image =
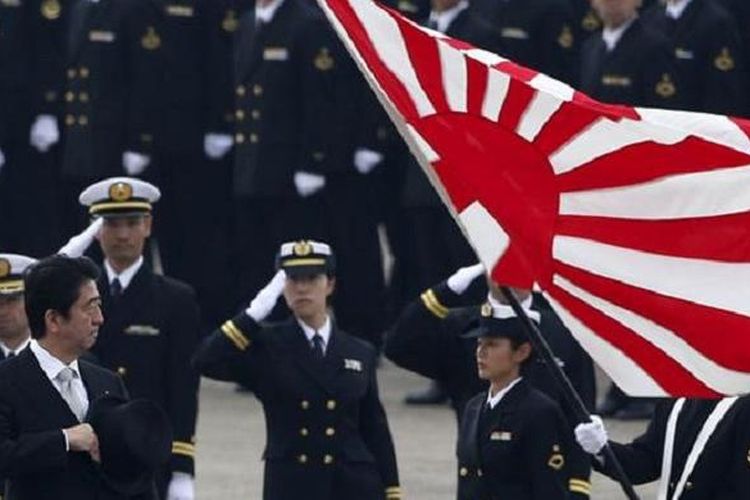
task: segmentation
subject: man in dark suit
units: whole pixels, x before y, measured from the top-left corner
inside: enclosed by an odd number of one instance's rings
[[[328,244],[305,240],[283,244],[278,255],[277,273],[270,283],[260,291],[247,309],[223,325],[204,341],[193,360],[202,374],[215,379],[238,381],[252,390],[264,406],[268,431],[265,461],[264,500],[296,500],[303,498],[314,500],[396,500],[401,498],[394,447],[384,410],[379,398],[376,374],[377,355],[372,346],[338,329],[326,307],[335,285],[333,255]],[[267,318],[282,293],[294,316],[280,324],[264,326],[261,322]]]
[[[159,190],[151,184],[132,178],[121,177],[103,180],[88,187],[80,196],[81,203],[89,207],[89,215],[105,218],[98,238],[104,258],[104,270],[98,282],[103,305],[108,314],[108,321],[100,330],[99,339],[92,351],[103,365],[121,375],[131,396],[150,400],[162,407],[169,417],[174,433],[171,463],[156,476],[161,497],[170,500],[192,500],[194,493],[195,432],[198,398],[198,375],[190,365],[190,358],[197,345],[200,325],[198,308],[192,289],[182,282],[154,273],[144,262],[142,254],[145,243],[151,232],[151,206],[160,196]]]
[[[96,285],[99,270],[89,259],[54,256],[39,261],[25,276],[25,307],[33,339],[28,348],[15,357],[0,364],[0,474],[8,479],[6,500],[38,500],[95,498],[110,500],[133,498],[113,491],[100,476],[96,463],[100,461],[97,437],[92,428],[85,420],[89,405],[99,397],[109,394],[126,396],[125,388],[115,374],[79,359],[94,343],[103,320],[100,297]]]

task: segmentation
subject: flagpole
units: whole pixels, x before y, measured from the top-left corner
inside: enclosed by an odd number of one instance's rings
[[[582,422],[590,422],[591,418],[587,409],[567,376],[556,362],[551,348],[536,326],[529,318],[513,292],[507,286],[500,286],[500,290],[520,320],[536,352],[542,359],[562,389],[566,398],[577,415],[575,416]],[[620,463],[608,443],[603,447],[602,452],[607,462],[614,469],[615,475],[623,490],[629,500],[640,500]]]

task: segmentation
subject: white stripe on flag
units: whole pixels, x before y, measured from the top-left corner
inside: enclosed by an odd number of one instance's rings
[[[617,123],[607,118],[600,118],[568,141],[559,149],[550,155],[550,161],[556,174],[562,174],[576,169],[600,157],[631,145],[646,142],[654,142],[664,144],[674,144],[683,140],[688,136],[685,132],[640,121],[636,121],[624,118]]]
[[[628,356],[605,340],[585,325],[545,291],[545,297],[575,338],[599,366],[628,394],[642,394],[654,397],[665,397],[669,395],[652,377]]]
[[[725,116],[703,113],[645,108],[635,108],[639,115],[644,119],[653,123],[686,131],[692,135],[706,139],[726,146],[741,152],[750,153],[750,138],[733,122]]]
[[[529,83],[530,86],[540,91],[554,96],[563,101],[568,102],[572,101],[575,94],[575,90],[567,84],[556,80],[539,72]]]
[[[489,69],[487,75],[487,82],[485,94],[482,107],[482,115],[490,121],[497,122],[503,105],[507,97],[510,84],[510,77],[507,75],[497,70]]]
[[[565,193],[560,194],[560,213],[566,215],[576,215],[610,217],[646,220],[675,219],[718,216],[739,213],[750,210],[750,165],[702,172],[673,175],[644,183],[622,187]]]
[[[558,98],[550,94],[541,91],[537,91],[534,97],[524,112],[517,127],[517,133],[529,142],[533,142],[539,133],[547,123],[552,116],[558,111],[563,102]]]
[[[554,284],[634,332],[639,336],[662,351],[711,389],[722,394],[736,394],[747,392],[750,387],[750,373],[739,372],[722,366],[705,356],[678,335],[631,311],[616,305],[577,286],[561,276],[555,275],[553,279]]]
[[[467,112],[467,71],[465,58],[462,52],[453,48],[444,42],[437,42],[441,65],[442,82],[445,93],[446,100],[450,109],[456,112]]]
[[[373,2],[367,2],[359,0],[349,0],[349,4],[366,30],[374,48],[385,65],[392,71],[405,87],[415,106],[420,117],[428,116],[435,113],[435,108],[421,85],[412,65],[406,45],[395,20],[385,11]]]
[[[486,269],[493,269],[508,247],[510,242],[509,236],[491,214],[479,201],[475,201],[459,213],[459,219],[472,246]]]
[[[406,123],[407,132],[411,137],[415,146],[417,147],[419,151],[429,163],[433,163],[439,160],[440,158],[439,154],[433,149],[429,142],[422,137],[412,125]]]
[[[750,317],[750,263],[729,263],[660,255],[605,244],[586,239],[567,236],[555,236],[553,243],[553,258],[564,263],[616,281],[664,295]]]
[[[474,48],[462,51],[465,55],[490,67],[507,61],[509,60],[498,55],[488,51],[482,49]]]

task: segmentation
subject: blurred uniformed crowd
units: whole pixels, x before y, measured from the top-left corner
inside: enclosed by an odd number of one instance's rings
[[[474,376],[474,339],[468,347],[456,337],[477,315],[477,301],[463,303],[455,285],[443,280],[457,269],[475,263],[476,257],[313,0],[0,0],[0,252],[46,256],[87,225],[87,217],[139,203],[149,205],[159,197],[147,190],[143,197],[134,196],[132,180],[139,178],[159,187],[161,199],[151,218],[136,220],[137,241],[150,242],[143,252],[148,273],[140,273],[142,260],[117,268],[117,224],[109,221],[94,253],[108,262],[100,281],[104,304],[117,314],[104,320],[110,331],[125,331],[138,345],[116,345],[116,337],[101,336],[99,360],[125,378],[130,391],[165,404],[176,430],[171,471],[193,475],[197,375],[187,365],[200,336],[243,308],[273,276],[280,244],[305,239],[327,242],[336,258],[336,291],[332,299],[336,325],[382,350],[386,328],[395,323],[385,353],[401,365],[437,380],[459,415],[483,384]],[[552,76],[603,102],[744,116],[750,114],[747,91],[750,50],[750,3],[745,0],[391,0],[382,2],[419,23]],[[592,364],[540,296],[534,302],[561,363],[591,411],[595,394]],[[611,416],[628,405],[643,403],[629,415],[647,416],[653,402],[627,400],[613,388],[601,413]],[[577,466],[569,491],[588,497],[589,460],[582,452],[568,460]],[[182,332],[182,341],[143,350],[146,340],[172,330]],[[246,347],[242,328],[229,325],[223,332],[237,347]],[[426,334],[443,329],[453,332],[444,346]],[[125,302],[119,297],[129,285],[142,290]],[[159,488],[164,492],[175,477],[165,473]],[[268,317],[282,318],[288,311],[280,304]],[[118,176],[131,178],[97,185],[99,180]],[[434,392],[414,402],[441,400]],[[566,410],[562,394],[549,394]],[[447,306],[473,307],[456,314]],[[170,367],[153,376],[154,366]]]

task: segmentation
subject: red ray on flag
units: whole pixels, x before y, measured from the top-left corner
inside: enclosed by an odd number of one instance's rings
[[[712,115],[601,104],[553,79],[420,26],[369,0],[318,0],[339,35],[486,268],[497,283],[521,287],[539,286],[578,341],[623,389],[632,395],[709,397],[750,392],[750,122]]]

